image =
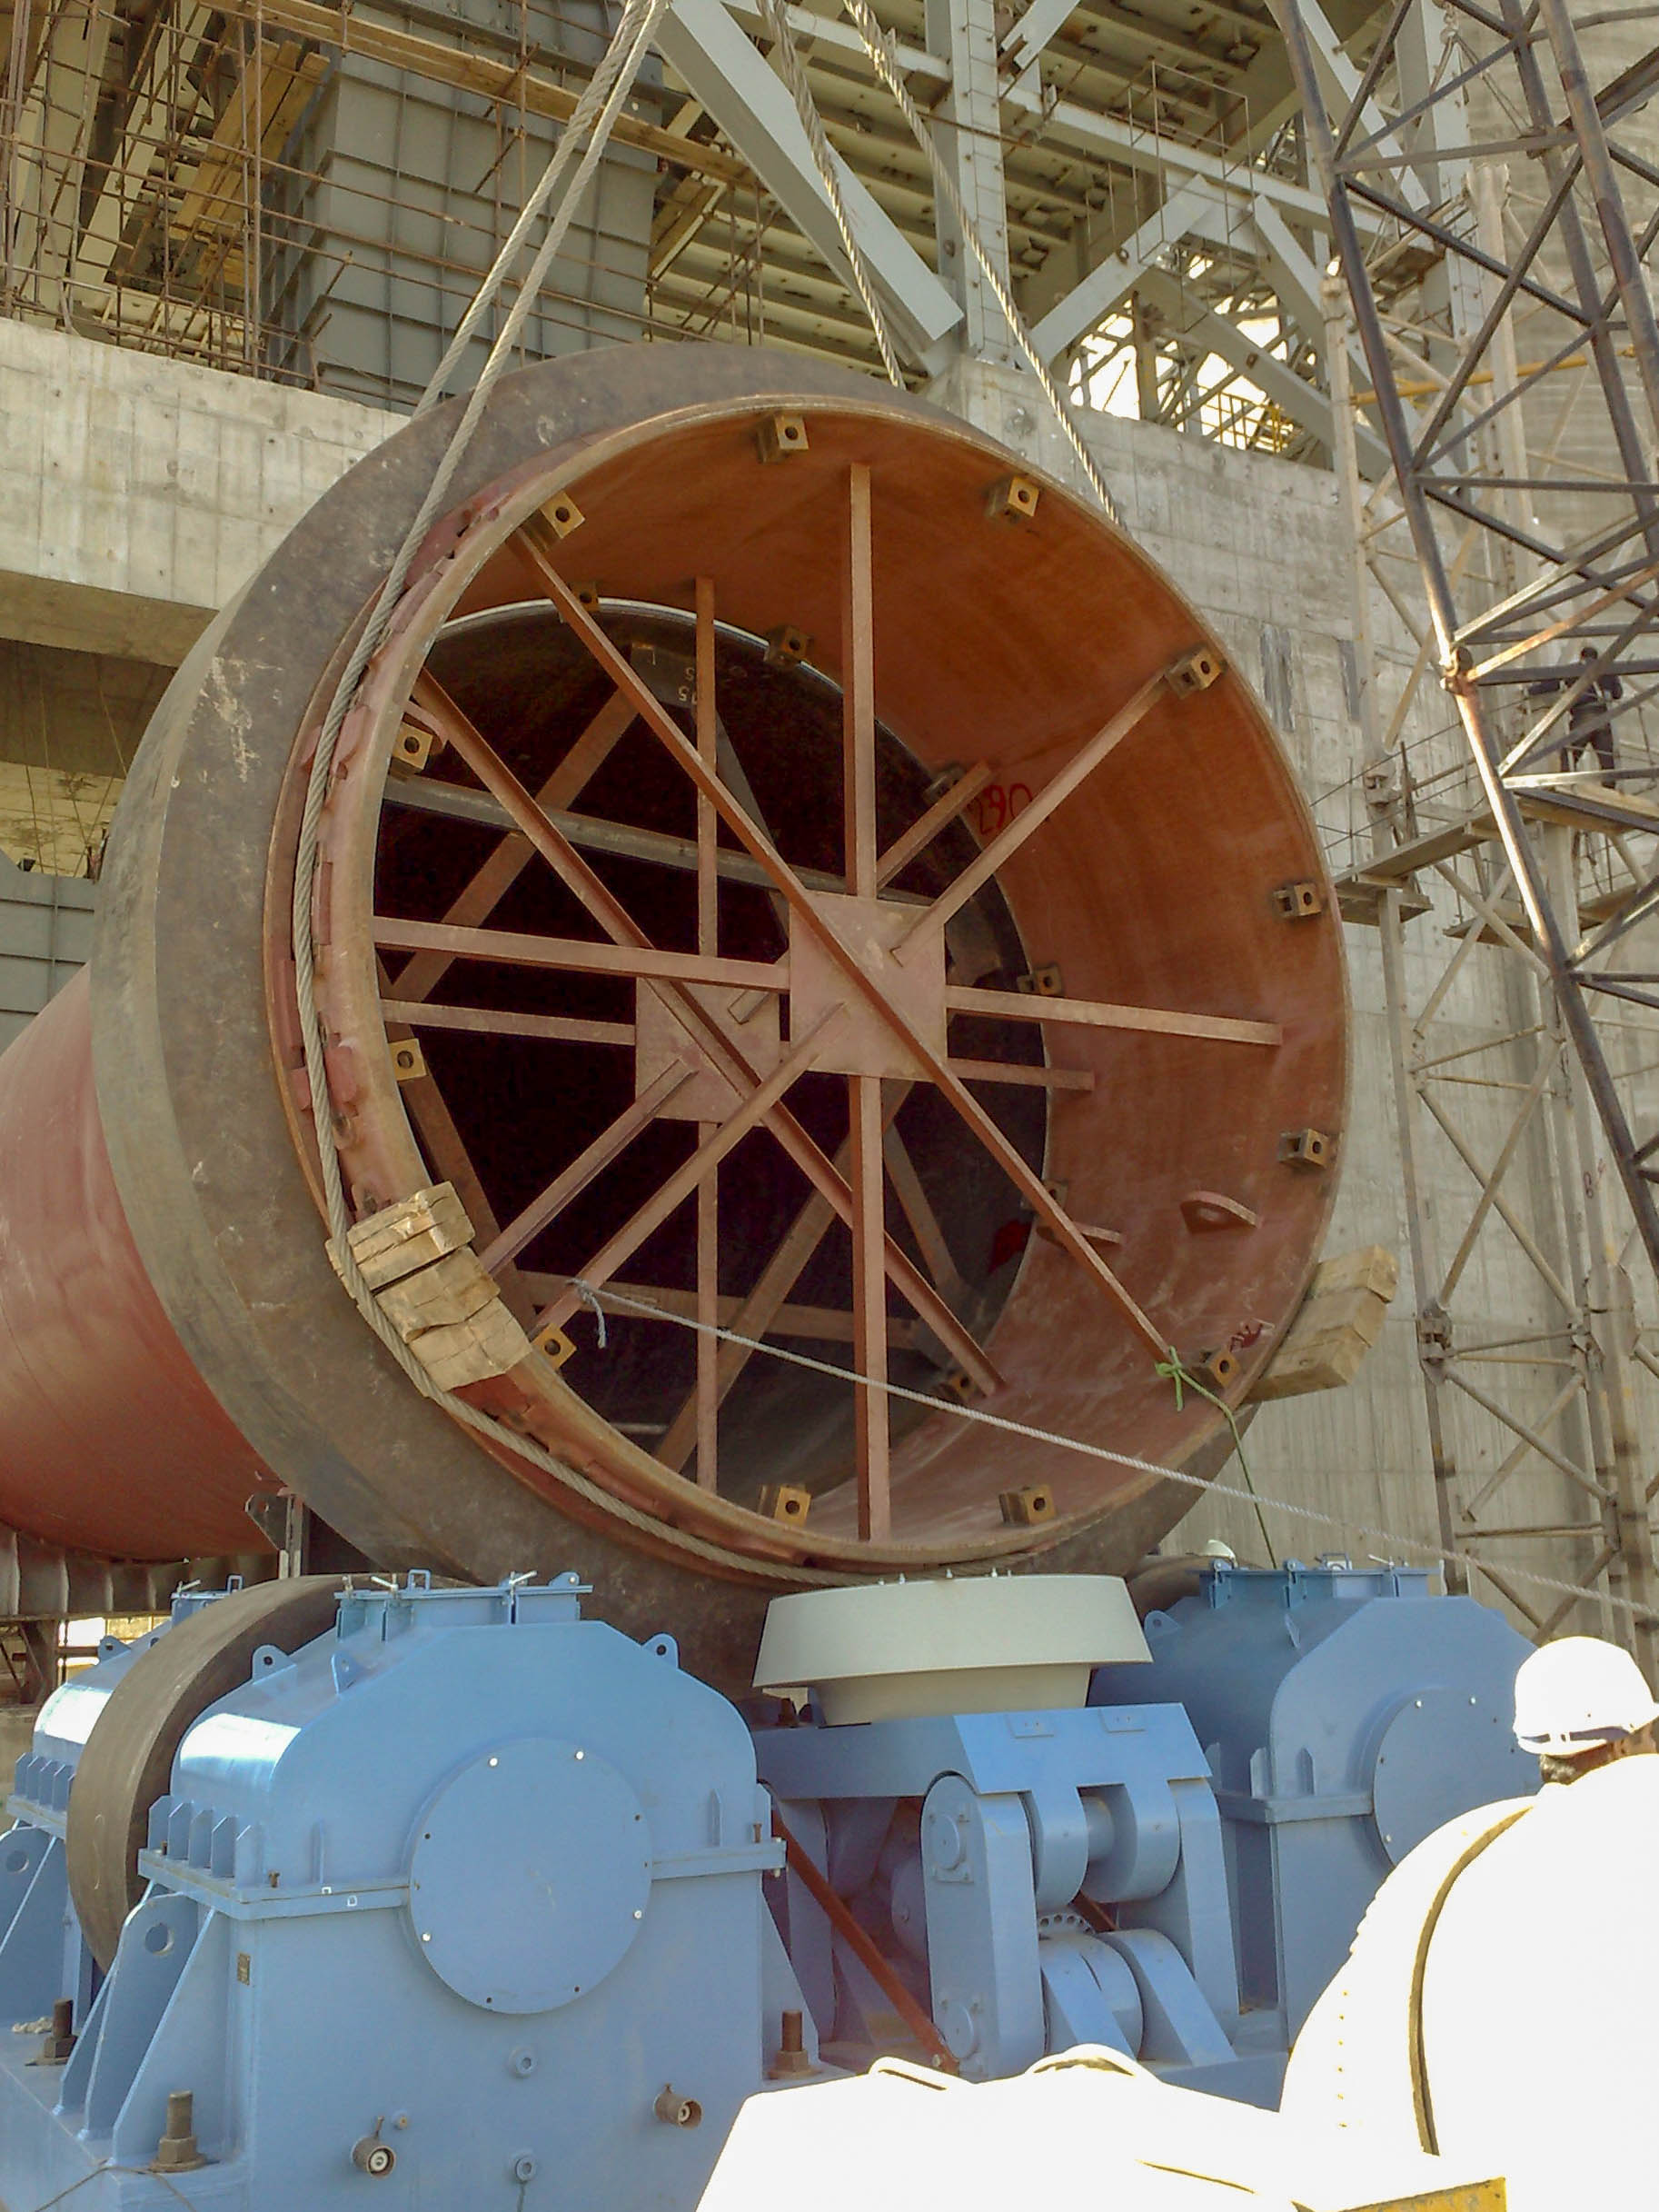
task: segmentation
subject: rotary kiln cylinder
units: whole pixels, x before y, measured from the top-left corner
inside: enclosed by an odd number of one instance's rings
[[[449,1185],[398,1326],[493,1427],[472,1432],[397,1368],[330,1267],[318,1188],[315,1111],[299,1043],[290,915],[305,780],[333,679],[455,423],[450,409],[401,430],[324,497],[204,637],[161,704],[127,784],[104,878],[94,960],[0,1062],[0,1520],[46,1542],[139,1560],[249,1548],[248,1494],[280,1481],[373,1557],[486,1577],[566,1554],[572,1520],[615,1619],[682,1629],[690,1663],[710,1667],[790,1581],[1021,1563],[1121,1570],[1178,1517],[1191,1493],[1149,1475],[964,1422],[960,1401],[1149,1460],[1204,1470],[1227,1442],[1221,1413],[1155,1370],[1229,1348],[1241,1399],[1300,1300],[1328,1218],[1346,1101],[1346,1005],[1339,931],[1306,808],[1256,700],[1190,606],[1103,515],[955,420],[832,369],[729,348],[602,350],[502,380],[339,742],[312,903],[329,1091],[325,1129],[360,1222]],[[722,1347],[703,1367],[683,1320],[698,1313],[848,1375]],[[939,1403],[873,1399],[850,1382],[855,1365]],[[527,1437],[580,1480],[528,1462]]]

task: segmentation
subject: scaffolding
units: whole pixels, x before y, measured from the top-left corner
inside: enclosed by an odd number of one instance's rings
[[[1640,1311],[1659,1266],[1659,810],[1652,706],[1659,689],[1659,495],[1651,459],[1659,432],[1659,334],[1640,273],[1659,211],[1634,229],[1623,188],[1651,196],[1659,171],[1619,132],[1659,82],[1659,52],[1639,56],[1594,92],[1565,0],[1449,0],[1438,53],[1422,42],[1424,10],[1395,5],[1371,51],[1339,80],[1301,0],[1275,0],[1304,106],[1312,166],[1326,195],[1343,285],[1326,295],[1337,459],[1356,553],[1355,610],[1361,647],[1362,845],[1338,872],[1346,912],[1379,929],[1440,1536],[1548,1636],[1573,1614],[1573,1600],[1540,1609],[1482,1558],[1490,1540],[1546,1545],[1651,1669],[1656,1657],[1651,1480],[1637,1386],[1659,1363]],[[1459,1314],[1471,1262],[1499,1226],[1530,1268],[1538,1303],[1530,1325],[1482,1342]],[[1458,1041],[1457,981],[1482,945],[1508,962],[1506,1032]],[[1373,584],[1416,631],[1418,653],[1385,719],[1386,676],[1367,632]],[[1458,1222],[1433,1221],[1417,1184],[1425,1141],[1449,1144],[1468,1172],[1468,1211]],[[1560,1478],[1565,1510],[1549,1520],[1501,1520],[1515,1470],[1543,1462]],[[1509,1448],[1477,1480],[1462,1462],[1470,1407],[1503,1430]],[[1401,741],[1411,705],[1434,679],[1450,709],[1415,747]],[[1376,484],[1359,481],[1356,414],[1380,429],[1390,467]],[[1416,915],[1439,921],[1451,950],[1434,960],[1407,933]]]
[[[501,242],[591,68],[609,0],[528,0],[440,11],[410,0],[366,15],[322,0],[15,0],[0,5],[0,312],[204,365],[401,405],[419,388],[418,369],[333,374],[344,324],[366,295],[410,354],[420,332],[451,327]],[[1108,344],[1131,353],[1141,415],[1241,447],[1312,458],[1317,439],[1284,399],[1317,383],[1317,332],[1301,328],[1264,265],[1249,213],[1259,183],[1300,184],[1297,120],[1259,134],[1250,110],[1250,75],[1274,33],[1259,0],[1216,5],[1196,29],[1178,0],[1157,0],[1133,15],[1098,4],[1057,12],[1048,0],[998,29],[993,105],[971,129],[998,174],[1006,208],[1008,276],[1017,294],[1048,304],[1128,234],[1170,214],[1158,297],[1108,323]],[[614,134],[618,167],[644,170],[651,203],[572,246],[544,293],[536,353],[606,338],[714,338],[878,364],[868,324],[771,163],[763,133],[746,145],[661,74]],[[830,144],[898,234],[947,277],[929,171],[857,44],[828,36],[831,16],[790,8]],[[925,0],[889,0],[881,17],[946,145],[965,133],[949,124]],[[468,146],[438,175],[413,156],[412,140],[467,128]],[[1093,334],[1056,347],[1056,362],[1090,398]],[[1180,180],[1198,160],[1213,191],[1197,232]],[[1294,381],[1263,394],[1244,362],[1258,354]],[[758,12],[738,0],[730,13],[764,54],[771,43]],[[353,80],[353,115],[333,132],[318,126]],[[391,120],[364,121],[371,85],[396,105]],[[390,149],[365,165],[360,148],[383,138]]]

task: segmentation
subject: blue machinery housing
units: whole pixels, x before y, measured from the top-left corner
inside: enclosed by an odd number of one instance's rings
[[[1087,1709],[827,1724],[755,1725],[680,1667],[670,1638],[636,1644],[581,1612],[578,1578],[462,1590],[373,1588],[343,1596],[334,1629],[295,1652],[259,1649],[248,1680],[194,1720],[149,1820],[144,1892],[102,1977],[77,1925],[67,1854],[75,1768],[109,1690],[168,1631],[104,1654],[44,1709],[0,1840],[0,2204],[28,2212],[71,2187],[77,2212],[187,2205],[265,2212],[404,2206],[426,2212],[612,2212],[621,2206],[691,2212],[742,2100],[914,2043],[903,2015],[919,2008],[965,2076],[989,2078],[1083,2039],[1123,2048],[1167,2078],[1257,2102],[1274,2101],[1286,2048],[1390,1865],[1442,1820],[1535,1779],[1510,1742],[1510,1690],[1525,1641],[1470,1599],[1431,1597],[1421,1572],[1335,1566],[1221,1569],[1147,1629],[1153,1665],[1100,1669]],[[787,1868],[773,1808],[819,1878]]]

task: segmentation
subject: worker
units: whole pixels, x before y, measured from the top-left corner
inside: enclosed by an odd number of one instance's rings
[[[1515,1731],[1520,1748],[1539,1757],[1541,1781],[1546,1785],[1569,1784],[1616,1759],[1659,1750],[1654,1733],[1659,1707],[1632,1657],[1624,1649],[1595,1637],[1569,1637],[1543,1646],[1525,1660],[1516,1675]]]
[[[1611,672],[1584,683],[1583,671],[1600,657],[1594,645],[1586,645],[1580,650],[1578,669],[1571,668],[1528,685],[1529,696],[1550,696],[1583,683],[1583,687],[1567,710],[1567,741],[1560,752],[1562,771],[1570,772],[1584,755],[1593,750],[1602,769],[1601,782],[1610,786],[1614,781],[1615,753],[1609,705],[1623,697],[1623,685],[1618,676]]]
[[[1652,1759],[1659,1705],[1627,1652],[1596,1638],[1569,1637],[1532,1653],[1516,1674],[1515,1730],[1518,1744],[1540,1759],[1540,1792],[1461,1816],[1425,1839],[1396,1867],[1373,1900],[1345,1966],[1316,2006],[1292,2053],[1280,2108],[1297,2127],[1361,2139],[1374,2153],[1435,2151],[1465,2170],[1505,2175],[1509,2212],[1566,2212],[1576,2206],[1652,2206],[1656,2197],[1646,2129],[1617,2119],[1644,2111],[1659,2072],[1659,1916],[1653,1911],[1653,1869],[1659,1854],[1659,1760]]]

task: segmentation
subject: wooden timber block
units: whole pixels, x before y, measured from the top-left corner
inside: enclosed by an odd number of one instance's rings
[[[463,1321],[422,1330],[409,1339],[410,1349],[441,1388],[451,1390],[504,1373],[530,1356],[531,1346],[524,1331],[499,1299],[495,1299]]]
[[[1398,1287],[1399,1269],[1396,1256],[1386,1247],[1371,1245],[1324,1260],[1316,1269],[1309,1289],[1308,1299],[1330,1293],[1362,1289],[1371,1291],[1386,1304],[1391,1301]]]
[[[377,1290],[472,1241],[472,1227],[452,1186],[445,1182],[418,1191],[359,1222],[349,1231],[348,1243],[371,1289]],[[331,1239],[329,1254],[338,1271],[338,1262]]]
[[[422,1330],[467,1322],[499,1295],[496,1285],[468,1245],[384,1286],[377,1295],[379,1304],[407,1341]]]
[[[1398,1281],[1398,1260],[1386,1248],[1371,1245],[1322,1262],[1265,1376],[1254,1387],[1249,1395],[1257,1402],[1344,1386],[1352,1380],[1378,1336]]]

